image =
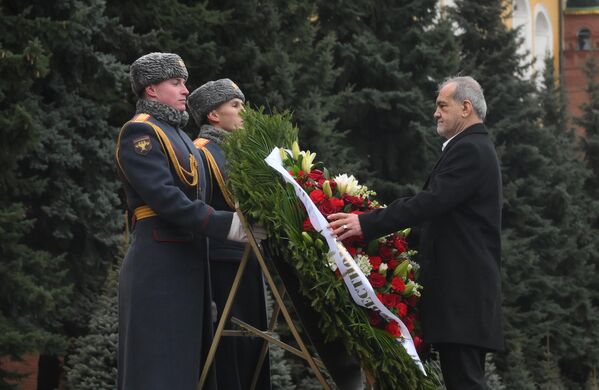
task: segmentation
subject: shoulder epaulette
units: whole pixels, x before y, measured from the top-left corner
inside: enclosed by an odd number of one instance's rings
[[[145,113],[141,113],[136,115],[122,127],[117,141],[116,156],[117,162],[123,174],[125,174],[124,170],[120,162],[119,153],[120,142],[123,131],[128,123],[145,123],[153,129],[160,143],[165,154],[173,166],[175,171],[183,183],[193,187],[197,185],[199,177],[198,178],[199,173],[197,167],[197,163],[193,154],[189,153],[189,161],[190,171],[188,171],[181,165],[173,148],[171,141],[161,128],[153,122],[149,121],[150,115]]]
[[[193,142],[196,147],[197,148],[201,148],[208,144],[210,141],[209,139],[203,138],[198,138],[193,141]]]
[[[132,122],[146,122],[150,117],[150,115],[145,113],[142,113],[135,115],[131,121]]]
[[[208,163],[208,167],[210,176],[215,178],[226,202],[231,209],[235,210],[235,203],[232,195],[228,189],[225,182],[224,177],[218,164],[211,151],[206,147],[210,142],[210,140],[203,138],[198,138],[194,140],[194,144],[204,155]]]

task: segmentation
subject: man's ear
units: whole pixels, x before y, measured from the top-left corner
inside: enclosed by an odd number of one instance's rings
[[[464,100],[462,104],[462,115],[464,118],[469,117],[473,110],[472,102],[468,100]]]
[[[158,94],[156,89],[156,85],[154,84],[150,84],[144,88],[144,91],[147,97],[156,98]]]
[[[220,121],[218,113],[215,112],[217,111],[211,110],[207,115],[208,120],[213,123],[219,123]]]

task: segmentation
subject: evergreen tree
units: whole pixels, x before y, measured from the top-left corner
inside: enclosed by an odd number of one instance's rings
[[[109,273],[104,290],[97,302],[90,321],[88,333],[75,341],[74,353],[69,356],[66,373],[67,388],[75,390],[111,390],[117,387],[117,354],[118,332],[118,273],[115,269]]]
[[[238,84],[252,106],[263,106],[272,111],[293,110],[294,118],[302,132],[300,139],[304,145],[318,152],[320,158],[339,168],[351,169],[361,164],[341,143],[345,134],[334,130],[335,108],[339,105],[334,86],[338,72],[334,67],[332,49],[335,40],[333,35],[321,37],[317,35],[318,28],[313,2],[272,0],[239,2],[229,1],[194,3],[180,1],[152,0],[122,3],[115,1],[108,1],[109,14],[117,16],[122,22],[144,36],[142,44],[131,53],[128,62],[148,51],[173,51],[181,55],[187,65],[190,75],[187,85],[190,91],[207,81],[225,77],[230,78]],[[191,122],[186,129],[193,138],[199,129]]]
[[[599,390],[599,381],[597,377],[597,372],[596,367],[593,367],[592,371],[590,373],[585,386],[585,390]]]
[[[317,152],[319,156],[334,171],[347,170],[351,173],[361,167],[361,159],[352,154],[345,139],[345,132],[335,130],[336,118],[341,105],[335,87],[340,70],[335,66],[333,49],[335,44],[335,35],[321,31],[317,10],[313,1],[287,1],[277,0],[263,1],[254,0],[241,3],[235,1],[213,2],[214,6],[230,13],[230,19],[216,34],[217,48],[225,59],[212,77],[232,77],[238,82],[252,105],[263,106],[273,112],[290,109],[300,130],[300,141],[303,147]]]
[[[106,0],[106,14],[111,17],[116,17],[122,25],[132,30],[133,38],[122,43],[116,49],[116,54],[123,63],[130,64],[140,56],[150,52],[174,52],[181,56],[189,72],[189,78],[187,82],[188,89],[191,91],[203,83],[205,75],[213,74],[224,60],[222,52],[218,50],[217,44],[214,39],[215,31],[225,26],[230,17],[229,13],[221,11],[219,6],[215,9],[210,9],[206,2],[174,0],[136,0],[124,2],[112,0]],[[125,121],[133,114],[133,107],[129,107],[129,111],[125,115]],[[134,100],[133,94],[128,87],[130,101]]]
[[[571,133],[566,127],[565,106],[555,83],[551,62],[546,63],[545,84],[540,94],[535,91],[534,81],[523,80],[524,70],[517,52],[517,32],[506,28],[501,17],[505,12],[503,1],[457,1],[454,17],[460,28],[459,38],[463,54],[462,69],[477,79],[485,90],[489,111],[486,124],[495,139],[502,165],[504,192],[503,225],[503,284],[508,352],[497,360],[506,386],[524,385],[522,367],[511,363],[521,353],[531,376],[530,385],[544,381],[543,348],[547,332],[551,333],[551,350],[567,378],[580,385],[584,379],[586,359],[595,353],[584,343],[597,332],[597,320],[589,288],[597,251],[588,217],[593,214],[591,203],[582,190],[582,185],[588,174],[578,157]],[[517,347],[521,350],[517,353],[510,350]]]
[[[490,354],[487,354],[485,364],[485,381],[487,386],[489,390],[505,390],[506,388],[503,383],[502,379],[497,371],[497,369],[492,357]]]
[[[589,215],[595,241],[599,230],[599,119],[599,81],[596,76],[599,66],[595,58],[591,55],[583,68],[588,81],[585,88],[588,98],[587,102],[581,105],[582,116],[575,119],[575,123],[584,128],[585,134],[581,141],[585,161],[590,173],[585,183],[585,188],[591,200],[589,209],[593,211]],[[594,276],[588,289],[592,296],[593,306],[589,309],[597,311],[599,305],[599,278],[596,273],[599,268],[599,256],[597,250],[593,255],[594,270],[590,276]],[[596,367],[599,363],[599,355],[596,344],[592,343],[595,349],[589,356],[587,363],[590,368],[586,387],[594,388],[592,386],[598,387]],[[594,341],[598,338],[595,326],[594,332],[589,333],[588,339]]]
[[[582,115],[580,118],[575,118],[575,122],[584,129],[585,134],[581,141],[585,155],[585,159],[589,168],[592,172],[586,183],[587,192],[595,199],[599,199],[599,80],[596,75],[599,71],[599,66],[594,56],[590,56],[585,64],[584,71],[587,81],[585,89],[589,100],[581,105]],[[597,220],[594,227],[599,228],[599,220]]]
[[[520,345],[516,343],[512,343],[509,348],[508,352],[504,359],[506,366],[502,377],[507,388],[517,388],[520,390],[535,390],[536,388],[532,377],[528,370],[524,354]]]
[[[543,370],[545,374],[544,380],[540,382],[540,388],[550,390],[564,390],[565,387],[561,380],[560,371],[556,360],[550,349],[550,338],[551,337],[547,336],[547,344],[545,352],[545,356],[543,362]]]
[[[11,61],[2,61],[4,85],[13,85],[3,90],[4,108],[8,109],[3,128],[15,142],[5,156],[12,160],[7,166],[6,209],[14,220],[21,220],[21,226],[13,229],[22,248],[13,247],[15,260],[27,258],[13,267],[15,273],[22,269],[25,275],[35,281],[39,274],[44,276],[35,285],[36,289],[49,289],[43,295],[18,288],[11,290],[8,296],[22,290],[28,300],[38,296],[45,298],[36,302],[42,307],[26,305],[19,309],[33,319],[46,314],[43,302],[55,297],[52,289],[63,290],[58,302],[47,317],[51,332],[62,335],[75,336],[85,331],[92,303],[96,298],[116,251],[117,238],[122,226],[116,178],[113,169],[113,149],[118,127],[109,121],[111,110],[121,104],[126,83],[126,68],[110,54],[119,43],[130,38],[130,33],[119,26],[118,21],[104,17],[104,2],[100,0],[83,0],[60,2],[2,2],[2,20],[3,52]],[[64,353],[64,342],[45,345],[37,341],[28,347],[41,351],[39,384],[57,383],[59,373],[54,370],[45,377],[44,362],[57,363],[57,355]],[[8,313],[11,319],[19,318],[21,313]],[[73,285],[73,294],[67,294],[69,285]],[[11,284],[2,284],[2,288],[10,288]],[[12,182],[18,179],[22,184],[17,185]],[[59,265],[65,271],[57,273]]]
[[[419,188],[439,155],[441,142],[434,129],[432,116],[437,83],[457,71],[458,55],[456,43],[447,20],[438,18],[435,0],[417,1],[406,0],[391,2],[354,0],[350,1],[319,1],[317,13],[323,34],[334,33],[337,38],[335,53],[336,65],[342,70],[336,82],[336,88],[340,93],[341,104],[337,129],[342,131],[349,130],[348,138],[358,151],[358,156],[365,156],[367,163],[366,169],[360,172],[361,180],[368,180],[384,201],[389,201]]]
[[[42,176],[21,169],[30,164],[32,153],[44,135],[45,129],[39,119],[45,115],[40,97],[28,93],[34,84],[49,73],[49,62],[51,54],[40,40],[30,35],[25,16],[11,14],[9,6],[3,2],[0,6],[0,28],[3,39],[0,48],[0,132],[2,138],[0,158],[2,165],[0,174],[0,250],[2,257],[0,268],[0,355],[18,359],[23,353],[40,350],[57,353],[64,350],[67,340],[56,330],[54,326],[67,304],[71,291],[63,270],[64,258],[60,254],[52,255],[47,251],[31,247],[27,241],[36,222],[36,216],[30,206],[23,201],[29,195],[41,193],[46,188],[47,182]],[[6,380],[19,378],[0,367],[0,388],[10,388]]]

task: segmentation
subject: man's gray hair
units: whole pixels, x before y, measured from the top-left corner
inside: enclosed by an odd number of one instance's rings
[[[452,97],[454,101],[461,103],[466,100],[470,101],[476,114],[482,121],[486,118],[487,106],[483,92],[483,90],[478,82],[473,78],[469,76],[459,76],[457,77],[452,77],[445,80],[440,84],[438,89],[439,91],[448,84],[452,83],[456,83],[456,88]]]

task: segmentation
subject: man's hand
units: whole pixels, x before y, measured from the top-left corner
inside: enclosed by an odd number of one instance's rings
[[[332,222],[328,225],[332,230],[334,235],[341,241],[354,236],[358,236],[362,235],[362,231],[358,216],[357,214],[337,213],[328,216],[328,220]]]

